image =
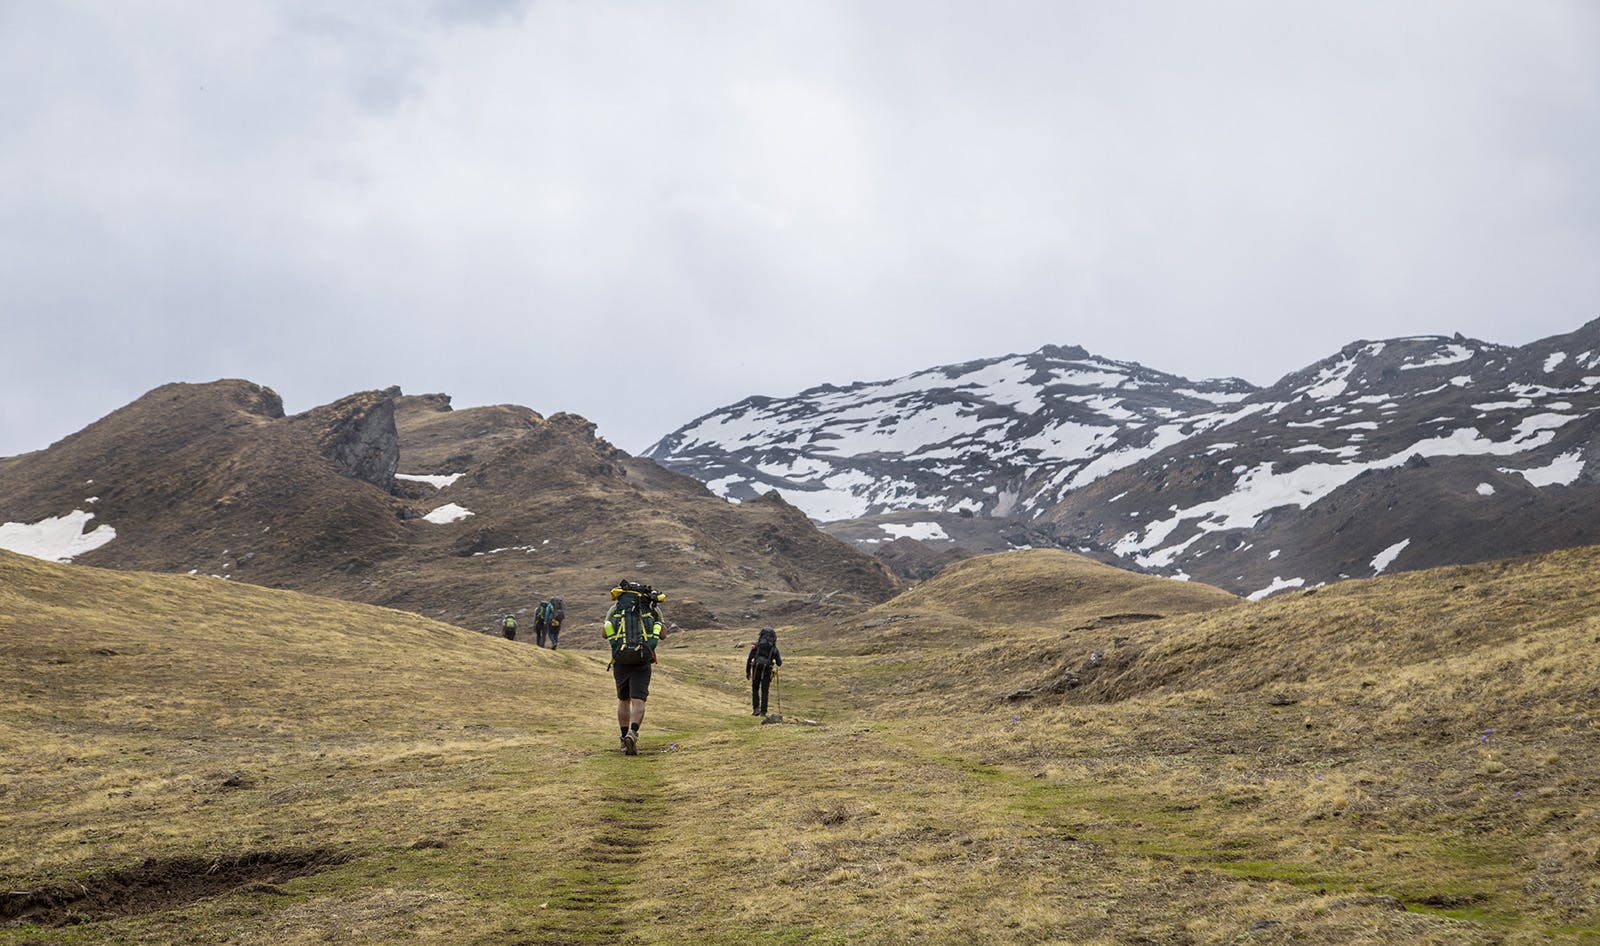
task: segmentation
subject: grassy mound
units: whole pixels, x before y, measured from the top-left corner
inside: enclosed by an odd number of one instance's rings
[[[1080,555],[1058,550],[1029,550],[981,556],[948,565],[939,575],[874,610],[882,612],[939,611],[977,622],[1003,624],[1080,622],[1101,619],[1113,623],[1207,610],[1238,602],[1233,595],[1209,586],[1153,577],[1105,565]]]

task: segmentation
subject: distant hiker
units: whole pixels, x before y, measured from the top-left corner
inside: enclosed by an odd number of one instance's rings
[[[768,692],[777,667],[782,665],[781,654],[777,645],[777,635],[773,628],[764,626],[759,633],[757,642],[752,645],[747,659],[746,676],[752,685],[752,716],[766,716],[768,709]]]
[[[662,625],[659,604],[665,597],[648,585],[624,579],[610,592],[614,601],[605,618],[604,635],[611,648],[613,672],[618,702],[617,711],[621,745],[625,755],[636,755],[639,728],[644,718],[652,667],[656,660],[655,652],[661,636]]]
[[[548,627],[546,613],[549,606],[549,602],[542,599],[534,609],[534,628],[536,645],[542,649],[545,645]]]
[[[548,601],[545,608],[546,622],[546,631],[549,641],[549,645],[552,650],[557,648],[561,624],[564,617],[564,605],[560,596],[552,596]]]
[[[502,623],[502,629],[505,639],[510,640],[514,640],[516,636],[517,622],[515,616],[509,613],[504,616]]]

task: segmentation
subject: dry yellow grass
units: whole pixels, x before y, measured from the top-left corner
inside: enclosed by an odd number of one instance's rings
[[[1600,556],[1592,552],[1342,586],[1259,604],[1046,552],[979,559],[851,622],[783,629],[782,708],[821,725],[760,726],[749,716],[739,632],[693,632],[667,643],[638,759],[616,753],[609,678],[595,653],[544,652],[389,611],[211,580],[98,571],[0,555],[0,889],[130,886],[126,899],[77,925],[0,925],[0,942],[320,943],[1577,943],[1598,941],[1595,729],[1588,580]],[[313,873],[249,877],[174,903],[152,888],[152,875],[226,874],[231,856],[318,852]],[[1081,685],[1051,692],[1067,672]]]

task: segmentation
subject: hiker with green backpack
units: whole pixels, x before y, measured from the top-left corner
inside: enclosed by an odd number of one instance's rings
[[[614,602],[606,616],[603,631],[612,653],[610,668],[613,672],[618,702],[617,711],[622,751],[627,755],[637,755],[638,730],[644,718],[652,667],[656,660],[656,649],[661,639],[662,621],[658,605],[666,597],[646,584],[624,579],[610,592]]]

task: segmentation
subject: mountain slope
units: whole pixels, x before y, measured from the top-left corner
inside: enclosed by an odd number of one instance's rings
[[[704,417],[661,440],[650,453],[736,500],[756,488],[775,488],[838,535],[890,558],[906,577],[922,577],[953,552],[1054,544],[1174,577],[1187,575],[1234,592],[1263,595],[1351,576],[1502,557],[1600,541],[1594,438],[1600,412],[1600,325],[1599,320],[1568,334],[1512,348],[1454,336],[1361,341],[1260,391],[1238,381],[1197,383],[1070,349],[1046,348],[1037,353],[924,371],[898,381],[818,388],[788,399],[753,398]],[[929,545],[928,555],[909,554],[904,538]],[[957,516],[989,521],[986,527],[964,524]]]
[[[574,415],[541,416],[525,408],[505,406],[454,412],[443,395],[404,399],[396,389],[358,394],[289,418],[275,392],[241,380],[160,388],[49,449],[0,462],[0,545],[54,557],[51,546],[84,564],[213,575],[398,607],[487,631],[505,611],[526,612],[543,596],[561,594],[569,607],[568,645],[594,646],[592,627],[609,602],[606,591],[621,576],[658,583],[669,595],[668,618],[683,627],[879,601],[893,593],[897,582],[877,561],[821,533],[782,500],[731,506],[691,480],[626,455],[595,436],[593,425]]]
[[[1595,435],[1600,421],[1600,326],[1599,321],[1574,332],[1515,349],[1458,338],[1425,337],[1358,343],[1242,402],[1235,419],[1202,432],[1150,459],[1075,492],[1046,513],[1064,540],[1103,548],[1144,567],[1182,573],[1239,592],[1261,593],[1381,572],[1497,558],[1600,541]]]
[[[1239,380],[1193,382],[1134,364],[1095,357],[1080,348],[1046,347],[1036,352],[931,369],[897,380],[813,388],[789,398],[754,397],[701,417],[658,441],[645,454],[707,483],[717,493],[739,501],[775,488],[815,520],[838,520],[897,510],[926,509],[1000,516],[1030,512],[1057,500],[1065,492],[1134,462],[1215,421],[1217,407],[1239,401],[1255,389]]]

